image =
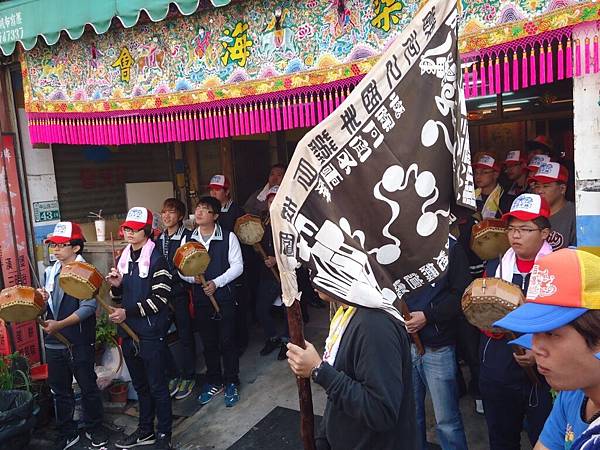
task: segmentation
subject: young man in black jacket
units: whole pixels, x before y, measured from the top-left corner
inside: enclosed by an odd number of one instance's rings
[[[426,431],[425,404],[426,392],[430,394],[434,409],[438,439],[443,450],[466,449],[467,444],[459,406],[458,378],[455,352],[457,325],[457,319],[461,313],[461,298],[464,291],[471,281],[468,258],[460,244],[450,235],[448,253],[449,257],[447,273],[440,281],[406,297],[406,301],[412,316],[406,323],[408,333],[418,333],[425,350],[424,355],[419,355],[414,344],[411,347],[413,371],[413,385],[416,403],[419,449],[427,450]]]
[[[180,367],[177,366],[171,354],[169,368],[173,376],[169,382],[169,392],[171,396],[178,400],[188,397],[191,393],[195,385],[195,351],[192,322],[189,307],[192,285],[180,279],[178,270],[174,265],[174,255],[178,248],[190,239],[191,231],[183,226],[183,221],[186,211],[185,205],[178,198],[168,198],[163,203],[161,218],[165,229],[158,239],[157,243],[166,261],[172,277],[172,289],[170,300],[174,310],[174,317],[183,356]]]
[[[326,390],[328,399],[316,442],[318,450],[373,450],[412,450],[417,448],[414,398],[412,384],[412,368],[408,333],[402,321],[379,309],[360,307],[339,308],[333,320],[323,361],[311,343],[306,342],[306,350],[289,342],[287,355],[289,365],[296,376],[310,378]],[[321,299],[328,300],[327,296],[320,293]]]
[[[57,260],[54,265],[46,269],[44,279],[44,288],[38,290],[47,302],[47,316],[42,329],[48,334],[45,340],[45,348],[49,374],[48,382],[54,394],[56,420],[61,439],[57,449],[65,450],[77,444],[80,438],[77,429],[77,424],[73,419],[75,402],[72,387],[73,376],[77,381],[82,393],[83,421],[86,428],[85,434],[95,448],[106,445],[108,441],[107,435],[100,427],[103,417],[103,408],[101,394],[96,382],[97,377],[94,370],[96,311],[96,300],[90,299],[81,301],[65,293],[59,285],[59,276],[63,265],[76,261],[84,261],[81,256],[85,239],[78,224],[71,222],[59,222],[55,227],[52,236],[45,241],[53,250]],[[67,348],[53,336],[58,331],[68,339],[73,347]]]
[[[121,255],[116,268],[112,268],[106,279],[111,285],[111,293],[114,301],[121,305],[113,310],[109,317],[115,324],[125,322],[139,336],[139,345],[119,327],[119,333],[123,339],[123,353],[139,402],[139,428],[133,433],[115,444],[117,448],[126,449],[153,444],[155,449],[170,449],[172,418],[171,402],[168,389],[167,368],[168,349],[166,342],[166,336],[169,326],[168,300],[172,290],[172,275],[160,248],[149,238],[152,232],[153,216],[148,209],[141,207],[134,207],[128,213],[126,220],[122,225],[128,244]],[[155,415],[157,419],[157,434],[153,433]]]

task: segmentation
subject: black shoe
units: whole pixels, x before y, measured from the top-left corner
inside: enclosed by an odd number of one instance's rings
[[[280,348],[280,350],[277,357],[278,360],[282,361],[287,359],[287,355],[286,355],[288,348],[287,350],[287,346],[285,342],[282,342]]]
[[[56,450],[66,450],[73,447],[74,446],[78,443],[80,439],[79,434],[76,433],[70,437],[65,437],[61,438],[59,442],[57,443]]]
[[[155,444],[153,448],[156,450],[171,450],[171,436],[163,433],[159,433],[158,432],[157,437]]]
[[[265,343],[264,347],[260,350],[260,354],[261,356],[265,356],[269,354],[278,348],[281,344],[281,340],[278,338],[270,338],[265,341]]]
[[[126,449],[134,448],[140,446],[153,445],[156,441],[155,434],[151,432],[144,432],[138,428],[137,430],[130,435],[116,442],[115,445],[117,448]]]
[[[96,448],[104,446],[108,444],[109,439],[108,434],[102,427],[96,427],[96,428],[85,431],[85,436],[91,443],[92,447]]]

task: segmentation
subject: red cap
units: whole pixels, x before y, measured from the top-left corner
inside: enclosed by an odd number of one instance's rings
[[[279,187],[278,185],[274,185],[268,190],[267,195],[267,200],[270,196],[274,196],[277,194]]]
[[[121,225],[122,228],[130,228],[136,231],[138,231],[148,225],[153,226],[153,216],[151,211],[144,207],[134,207],[129,210],[126,219]]]
[[[209,184],[209,188],[226,189],[230,188],[230,183],[227,177],[221,174],[217,174],[212,177]]]
[[[517,150],[513,150],[515,151],[509,151],[506,156],[506,158],[503,165],[508,166],[515,165],[523,163],[527,164],[527,156],[524,152]]]
[[[551,162],[550,157],[547,155],[534,155],[529,161],[527,169],[531,172],[535,174],[541,165],[547,163]]]
[[[527,141],[528,149],[530,151],[537,149],[541,149],[550,153],[551,153],[553,149],[553,145],[552,140],[548,137],[544,135],[539,135],[531,141]]]
[[[496,160],[495,156],[489,153],[482,152],[477,154],[474,163],[472,164],[474,168],[487,169],[492,169],[496,171],[500,172],[501,168],[500,164]]]
[[[506,221],[511,216],[523,221],[529,221],[539,217],[544,217],[548,218],[550,215],[550,209],[549,205],[545,199],[539,195],[526,193],[518,196],[512,203],[510,212],[507,213],[502,216],[502,220]]]
[[[556,162],[549,162],[541,165],[535,174],[531,179],[537,182],[544,184],[554,182],[567,183],[569,176],[568,170],[563,166]]]
[[[71,222],[60,222],[55,225],[52,236],[45,240],[45,243],[50,243],[50,242],[58,244],[70,242],[72,240],[81,240],[85,241],[82,231],[80,227],[77,223]]]

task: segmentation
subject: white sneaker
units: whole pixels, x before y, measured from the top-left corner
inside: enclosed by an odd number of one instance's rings
[[[483,416],[484,412],[483,401],[480,399],[476,399],[475,402],[475,409],[478,414],[482,414]]]

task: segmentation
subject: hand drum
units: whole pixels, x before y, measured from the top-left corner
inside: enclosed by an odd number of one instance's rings
[[[194,241],[190,241],[178,248],[174,256],[174,266],[185,276],[196,276],[205,273],[206,270],[210,262],[210,257],[207,250],[201,243]]]

